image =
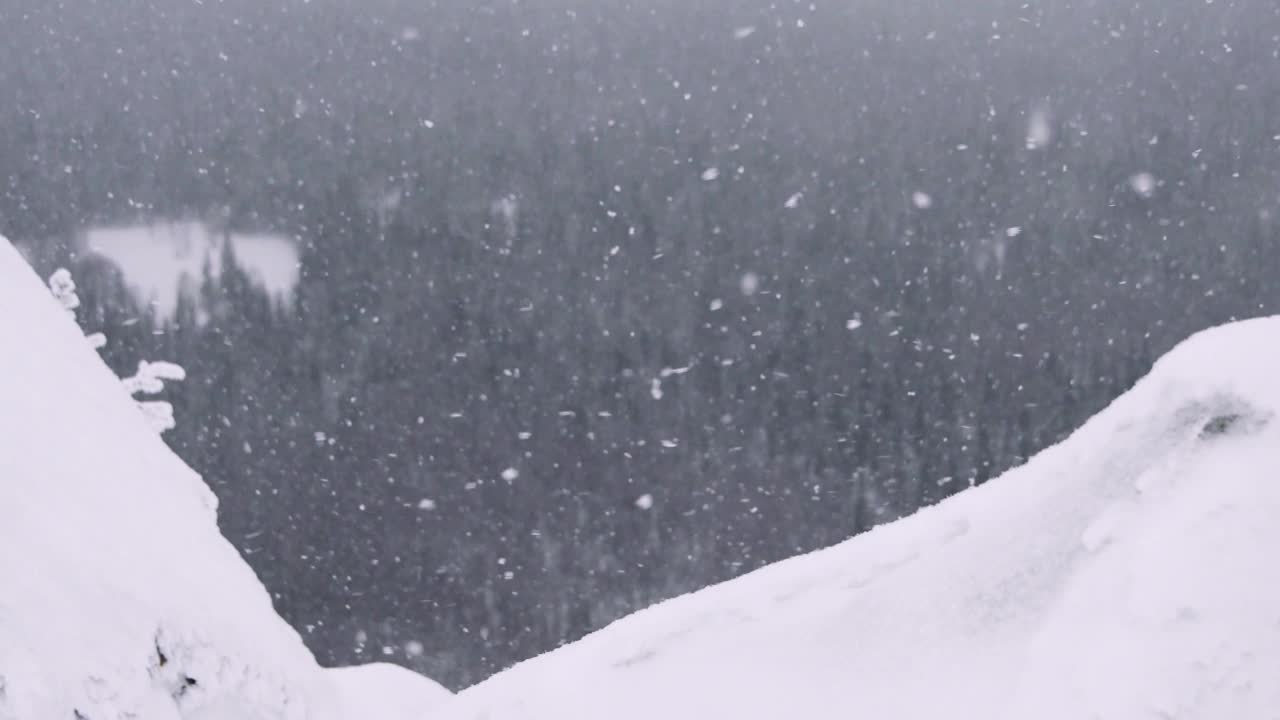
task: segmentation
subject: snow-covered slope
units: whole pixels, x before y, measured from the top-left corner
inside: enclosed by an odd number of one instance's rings
[[[326,674],[335,686],[348,718],[355,720],[362,718],[373,720],[425,720],[427,714],[450,699],[453,694],[441,685],[412,671],[390,663],[371,663],[366,665],[328,669]]]
[[[968,718],[983,719],[1175,718],[1212,720],[1280,717],[1280,424],[1280,319],[1262,319],[1221,327],[1193,337],[1160,362],[1149,377],[1065,441],[1020,468],[938,506],[835,547],[775,565],[734,581],[641,611],[575,644],[523,664],[458,695],[444,715],[459,720],[682,718]]]
[[[123,388],[90,347],[76,325],[7,241],[0,237],[0,720],[145,718],[262,719],[339,717],[335,692],[295,632],[274,613],[264,588],[215,527],[215,500],[200,478],[167,449]]]

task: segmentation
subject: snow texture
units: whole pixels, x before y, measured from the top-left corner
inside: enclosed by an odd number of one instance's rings
[[[0,405],[0,720],[82,717],[97,720],[130,718],[219,720],[334,719],[341,717],[337,694],[296,633],[274,613],[266,591],[215,526],[216,501],[202,480],[163,445],[118,379],[104,366],[60,301],[54,298],[8,242],[0,238],[0,335],[9,351],[0,353],[3,401]],[[155,378],[180,379],[180,368],[162,363],[147,366]],[[350,717],[377,717],[355,711]]]
[[[1192,337],[1161,360],[1147,378],[1063,442],[994,481],[835,547],[764,568],[745,577],[638,612],[581,641],[522,664],[458,695],[443,716],[457,720],[706,718],[1002,718],[1006,719],[1275,718],[1280,704],[1280,608],[1279,517],[1280,403],[1280,317],[1227,325]]]
[[[366,665],[326,670],[326,674],[336,688],[347,718],[353,719],[386,720],[424,720],[425,715],[450,699],[453,695],[446,688],[414,672],[390,663],[373,663]]]

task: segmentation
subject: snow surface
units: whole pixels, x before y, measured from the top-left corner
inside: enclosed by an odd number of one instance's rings
[[[220,268],[223,243],[230,240],[239,266],[273,297],[287,297],[297,284],[299,269],[298,251],[295,244],[283,236],[264,234],[218,233],[202,222],[185,221],[114,227],[99,227],[86,230],[83,241],[86,250],[109,260],[120,268],[127,283],[140,301],[153,303],[160,317],[171,316],[182,288],[197,289],[206,262],[215,274]]]
[[[199,478],[166,448],[65,311],[7,242],[0,242],[0,378],[0,719],[69,718],[249,719],[424,716],[475,719],[869,717],[904,718],[1274,718],[1280,716],[1280,542],[1280,489],[1275,470],[1280,454],[1280,377],[1280,317],[1243,322],[1200,333],[1160,361],[1150,376],[1064,442],[986,485],[835,547],[771,566],[743,578],[641,611],[577,643],[518,666],[449,700],[434,683],[385,667],[321,671],[296,635],[274,612],[258,580],[216,530],[214,499]]]
[[[330,673],[321,671],[297,634],[273,612],[267,592],[215,526],[215,498],[197,475],[166,448],[121,383],[100,360],[72,318],[7,241],[0,237],[0,522],[0,720],[64,719],[114,720],[123,718],[224,720],[337,719],[344,713]],[[370,671],[377,687],[363,695],[383,705],[439,695],[435,685],[423,679],[416,689],[405,676],[388,683],[386,669]],[[380,717],[355,707],[362,695],[360,677],[337,683],[351,718]]]
[[[708,718],[806,718],[1203,719],[1280,717],[1280,507],[1280,424],[1275,417],[1280,405],[1280,317],[1233,324],[1198,334],[1160,361],[1150,376],[1062,443],[994,481],[835,547],[770,566],[745,577],[640,611],[578,642],[527,662],[457,695],[442,715],[453,720]]]
[[[330,669],[325,672],[336,688],[348,718],[378,720],[423,720],[429,712],[452,698],[452,693],[442,686],[412,671],[390,663],[372,663],[360,666]]]

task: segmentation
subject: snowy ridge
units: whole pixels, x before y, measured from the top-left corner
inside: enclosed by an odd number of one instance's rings
[[[1280,718],[1280,567],[1273,555],[1280,542],[1280,420],[1280,376],[1280,317],[1225,325],[1193,336],[1159,362],[1149,376],[1065,441],[988,484],[837,546],[768,567],[745,577],[643,610],[577,643],[529,661],[459,694],[444,716],[461,720],[632,718],[991,718]]]
[[[365,665],[328,669],[326,674],[335,687],[348,717],[354,720],[425,720],[427,714],[453,697],[452,693],[442,686],[412,671],[390,663],[370,663]]]
[[[0,237],[0,377],[5,377],[0,404],[0,719],[75,718],[337,718],[335,693],[296,633],[275,615],[265,589],[215,528],[215,499],[199,477],[166,448],[120,383],[97,356],[75,324],[7,241]]]

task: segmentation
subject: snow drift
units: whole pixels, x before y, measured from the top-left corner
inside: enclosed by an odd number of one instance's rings
[[[215,527],[215,499],[198,476],[169,451],[121,383],[100,360],[79,329],[8,242],[0,236],[0,720],[58,718],[87,720],[198,718],[206,720],[330,719],[370,717],[364,701],[413,701],[411,693],[443,692],[424,678],[416,689],[406,670],[392,687],[380,679],[386,672],[341,677],[341,700],[333,685],[339,671],[322,672],[297,635],[274,612],[264,588]]]
[[[390,663],[371,663],[359,666],[329,669],[325,673],[335,686],[347,716],[353,720],[425,720],[426,714],[450,699],[453,694],[442,686],[412,671]]]
[[[1146,379],[1061,444],[979,488],[832,548],[786,561],[731,582],[651,607],[580,641],[514,668],[458,695],[444,716],[461,720],[680,718],[1033,718],[1280,718],[1280,489],[1277,467],[1280,456],[1280,318],[1240,322],[1198,334],[1164,357]]]

